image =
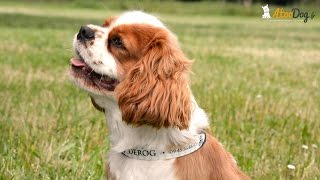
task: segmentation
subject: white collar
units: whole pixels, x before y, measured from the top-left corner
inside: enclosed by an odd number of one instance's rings
[[[168,151],[160,151],[153,149],[144,149],[143,147],[139,147],[128,149],[122,152],[123,155],[130,158],[135,159],[142,160],[146,160],[150,161],[155,160],[164,160],[171,159],[183,156],[190,154],[195,151],[202,147],[206,140],[206,134],[203,132],[194,136],[197,140],[195,143],[186,145],[186,146],[181,148],[175,149]]]

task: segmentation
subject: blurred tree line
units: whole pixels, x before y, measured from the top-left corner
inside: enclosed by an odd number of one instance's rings
[[[284,5],[298,4],[296,3],[303,4],[320,4],[320,0],[204,0],[206,1],[214,1],[218,2],[219,1],[235,3],[240,3],[246,5],[244,6],[249,6],[254,3],[272,4],[286,6]],[[203,0],[179,0],[182,1],[186,1],[190,2],[203,1]]]
[[[111,4],[120,4],[125,9],[128,5],[132,4],[133,5],[137,3],[146,3],[163,2],[167,1],[168,2],[172,1],[181,2],[215,2],[220,3],[218,2],[230,3],[241,4],[245,6],[250,6],[253,4],[258,4],[262,5],[264,4],[281,5],[279,6],[294,5],[298,4],[303,5],[307,5],[315,7],[315,8],[320,6],[320,0],[0,0],[0,1],[21,2],[59,2],[63,3],[66,2],[78,4],[82,5],[87,8],[90,7],[98,8],[101,3],[101,2]]]

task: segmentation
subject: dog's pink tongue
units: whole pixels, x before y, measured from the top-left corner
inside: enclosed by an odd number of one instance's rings
[[[80,67],[84,67],[86,65],[83,60],[75,58],[73,58],[71,59],[71,63],[73,66]]]

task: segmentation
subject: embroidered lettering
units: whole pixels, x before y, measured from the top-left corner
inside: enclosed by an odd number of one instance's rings
[[[128,150],[128,154],[129,154],[137,156],[156,156],[156,154],[155,150],[145,150],[130,149]]]
[[[173,149],[167,152],[163,151],[151,150],[146,150],[143,148],[140,149],[136,148],[128,149],[122,152],[122,154],[130,158],[136,159],[147,160],[152,160],[169,159],[177,157],[180,157],[191,153],[195,151],[200,148],[205,141],[205,135],[206,134],[202,133],[198,135],[197,134],[198,140],[196,143],[187,145],[187,146],[175,149]]]
[[[155,150],[150,150],[150,156],[156,156],[156,154]]]

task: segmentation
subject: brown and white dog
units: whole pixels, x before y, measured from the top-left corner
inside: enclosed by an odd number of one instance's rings
[[[105,114],[110,131],[110,139],[111,147],[108,155],[107,172],[108,179],[127,180],[150,180],[161,179],[172,180],[176,179],[183,180],[204,180],[223,179],[228,180],[249,179],[237,166],[233,158],[214,137],[206,134],[205,141],[199,139],[201,133],[208,128],[208,119],[205,113],[197,104],[192,94],[188,80],[191,63],[185,56],[179,47],[176,37],[155,17],[139,11],[131,11],[105,21],[104,26],[90,25],[82,26],[79,33],[74,36],[73,46],[76,54],[71,60],[70,77],[81,88],[88,92],[94,106]],[[155,154],[160,152],[167,153],[167,156]]]

